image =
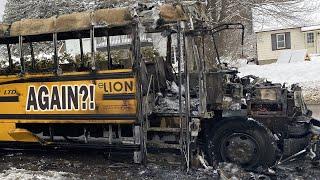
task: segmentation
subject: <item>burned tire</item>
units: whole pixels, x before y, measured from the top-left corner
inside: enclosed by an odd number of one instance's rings
[[[207,145],[208,153],[209,158],[213,161],[216,160],[222,162],[230,162],[235,163],[247,168],[252,168],[260,166],[270,166],[274,164],[276,160],[276,156],[277,148],[276,143],[270,132],[253,120],[248,120],[239,118],[237,119],[231,119],[225,120],[219,123],[209,136]]]

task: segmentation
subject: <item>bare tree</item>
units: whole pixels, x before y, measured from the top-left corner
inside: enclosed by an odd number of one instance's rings
[[[217,25],[225,23],[239,22],[244,24],[246,27],[245,45],[244,49],[245,53],[245,57],[255,57],[255,36],[253,30],[253,20],[263,25],[266,20],[253,17],[253,10],[257,14],[270,15],[274,17],[273,23],[284,24],[293,24],[310,23],[305,21],[307,16],[311,14],[314,11],[320,8],[319,2],[310,0],[210,0],[208,3],[208,10],[212,24]],[[241,41],[240,33],[236,33],[233,31],[220,33],[218,37],[217,37],[220,54],[229,59],[236,59],[240,58],[240,39]],[[298,16],[305,13],[304,17]]]

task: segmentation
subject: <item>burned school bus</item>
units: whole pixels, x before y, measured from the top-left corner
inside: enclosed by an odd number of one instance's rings
[[[143,145],[142,126],[142,94],[140,86],[139,37],[138,25],[129,8],[117,8],[113,9],[102,9],[92,12],[83,12],[44,19],[28,19],[15,22],[10,25],[2,25],[0,43],[8,46],[9,58],[7,67],[3,70],[0,78],[1,98],[1,111],[0,139],[10,145],[14,142],[22,142],[25,146],[30,144],[39,143],[44,146],[65,146],[71,143],[75,146],[82,146],[117,149],[122,147],[134,151],[136,163],[141,161]],[[130,69],[116,69],[112,63],[110,53],[108,59],[102,62],[96,62],[95,38],[115,36],[118,35],[130,35],[132,42],[130,58],[128,62]],[[80,49],[80,63],[62,62],[58,50],[64,40],[79,39],[79,45],[74,49]],[[53,53],[52,59],[44,63],[33,53],[33,47],[38,43],[44,46],[51,46],[48,51]],[[91,45],[90,59],[85,59],[86,54],[83,49],[83,39],[90,39]],[[14,46],[19,50],[20,60],[15,62],[10,53]]]
[[[184,155],[188,166],[192,158],[203,153],[210,162],[218,161],[229,161],[249,167],[256,167],[262,165],[271,166],[281,154],[289,156],[308,146],[310,137],[317,137],[317,120],[310,118],[311,112],[306,108],[298,86],[293,87],[292,91],[281,86],[250,77],[238,78],[236,70],[226,67],[220,60],[218,50],[215,57],[207,56],[207,51],[217,50],[216,41],[219,32],[229,29],[244,29],[242,24],[228,24],[215,27],[209,25],[202,4],[197,2],[185,2],[176,4],[150,5],[139,4],[138,6],[97,10],[58,16],[46,19],[26,19],[8,25],[4,24],[0,25],[0,44],[7,46],[8,60],[2,68],[0,78],[0,140],[3,147],[11,147],[35,145],[46,147],[89,147],[119,151],[124,149],[134,154],[134,162],[139,163],[146,161],[147,149],[153,148],[166,149],[170,148],[177,149]],[[140,34],[160,34],[166,41],[166,60],[151,61],[142,57]],[[154,111],[161,93],[165,96],[167,91],[164,86],[169,81],[175,81],[178,85],[176,112],[158,112]],[[128,55],[126,60],[120,63],[113,60],[110,44],[110,37],[125,35],[130,38],[130,45],[127,49]],[[58,48],[64,40],[79,39],[79,45],[80,61],[63,62]],[[51,46],[52,58],[44,63],[34,54],[33,47],[44,42],[46,46]],[[105,37],[107,46],[107,55],[103,60],[97,58],[95,38]],[[90,39],[91,51],[87,59],[83,48],[83,39]],[[173,76],[169,62],[173,58],[178,61],[178,74]],[[19,53],[19,61],[12,57],[13,46]],[[192,102],[197,102],[196,108]]]

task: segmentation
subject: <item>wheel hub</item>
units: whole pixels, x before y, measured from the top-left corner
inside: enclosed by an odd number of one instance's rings
[[[222,143],[221,149],[221,153],[222,157],[224,160],[240,164],[247,164],[251,162],[254,158],[256,158],[258,151],[258,145],[254,138],[251,136],[247,134],[241,133],[234,133],[226,138]]]

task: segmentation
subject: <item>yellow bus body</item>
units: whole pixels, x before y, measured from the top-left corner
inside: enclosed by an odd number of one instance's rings
[[[123,70],[111,70],[96,72],[82,72],[64,73],[63,75],[57,76],[51,73],[45,74],[27,74],[21,77],[13,75],[7,76],[0,76],[0,141],[8,141],[37,142],[37,138],[27,131],[16,128],[16,124],[99,124],[134,124],[136,121],[136,114],[137,108],[136,103],[136,81],[131,69],[125,69]]]

